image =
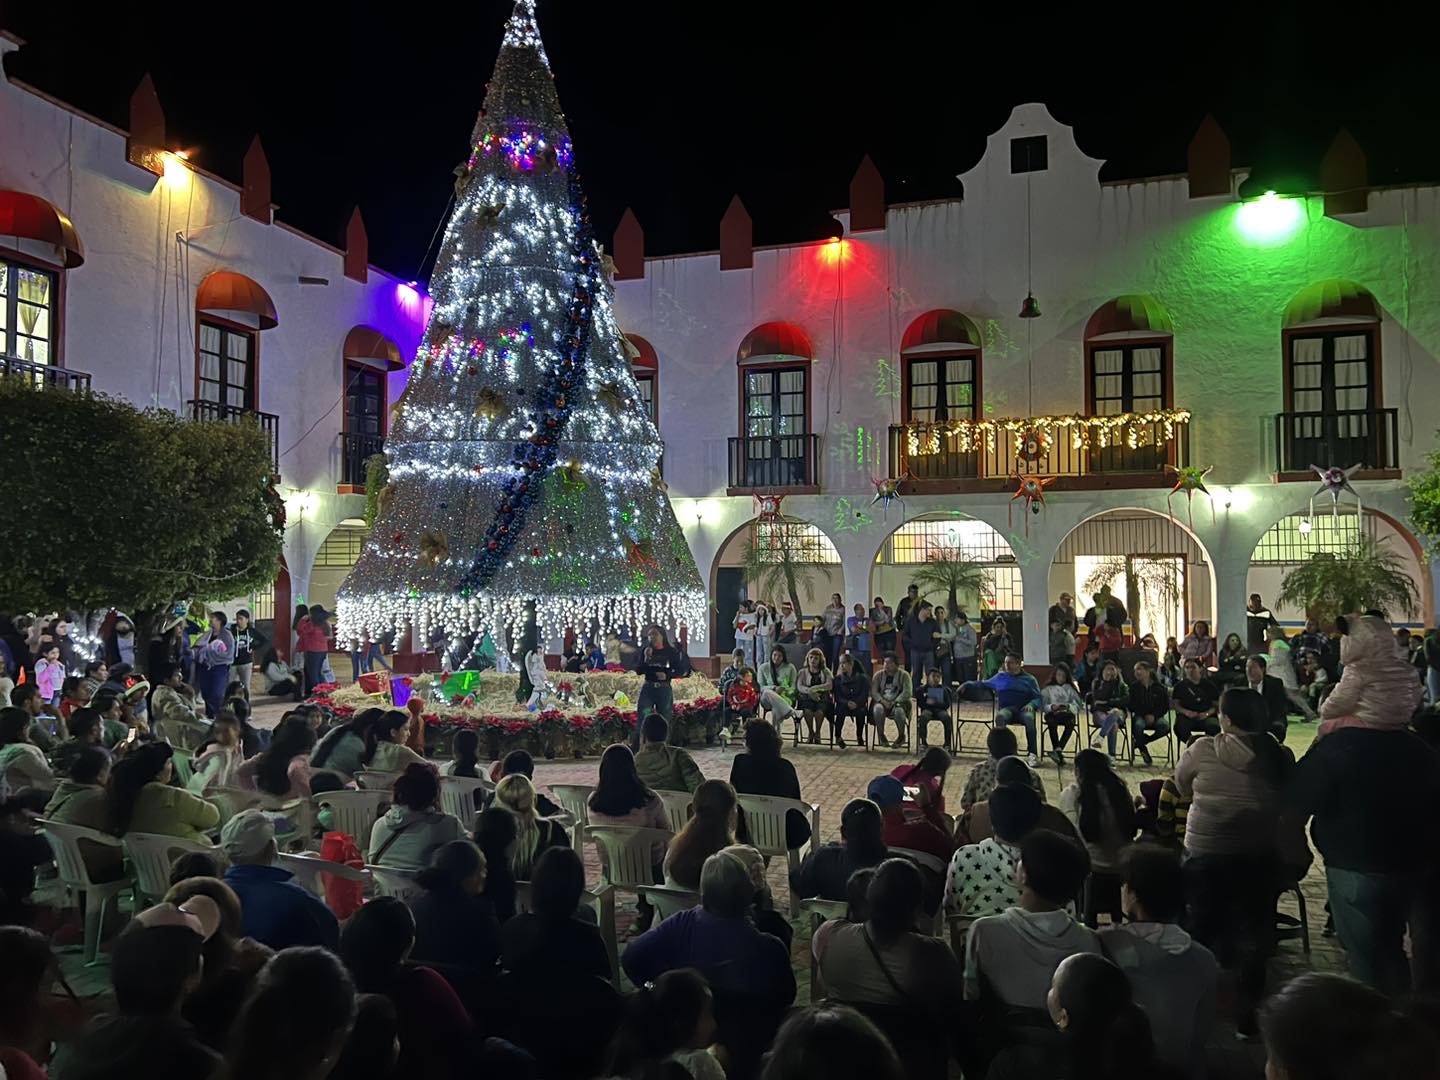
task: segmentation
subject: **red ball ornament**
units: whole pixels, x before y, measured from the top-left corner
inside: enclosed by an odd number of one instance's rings
[[[498,542],[494,540],[490,540],[487,545],[488,550],[494,551],[498,549]]]
[[[478,368],[474,365],[470,365],[467,369],[467,374],[471,376],[475,376],[478,372]]]
[[[541,549],[537,546],[536,547],[532,547],[531,552],[532,557],[539,557],[541,553]]]

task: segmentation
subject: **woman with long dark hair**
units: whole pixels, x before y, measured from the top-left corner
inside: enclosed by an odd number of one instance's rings
[[[149,743],[136,746],[112,766],[105,804],[105,829],[117,837],[133,831],[181,837],[199,843],[210,843],[207,833],[220,825],[220,813],[215,805],[171,784],[173,774],[172,747],[165,743]]]
[[[394,1075],[409,1077],[445,1077],[453,1075],[470,1049],[468,1042],[474,1024],[457,995],[441,975],[428,967],[407,962],[416,938],[415,920],[404,903],[393,897],[378,897],[365,904],[348,920],[340,936],[339,953],[359,992],[385,995],[395,1006],[399,1019],[400,1060]]]
[[[637,772],[633,753],[626,744],[613,744],[604,751],[599,764],[597,784],[588,801],[588,817],[591,824],[608,825],[635,825],[671,831],[667,812],[659,796],[644,785]],[[663,864],[667,843],[658,843],[651,850],[656,883],[663,882]]]
[[[727,782],[712,779],[702,782],[692,795],[692,817],[670,843],[664,862],[665,880],[683,888],[698,891],[701,869],[709,856],[734,843],[737,818],[736,792]]]
[[[1246,681],[1246,665],[1249,655],[1245,642],[1238,633],[1231,633],[1225,638],[1216,658],[1217,669],[1216,681],[1226,685],[1242,686]]]
[[[367,733],[371,725],[385,715],[385,710],[373,707],[356,712],[347,723],[330,729],[315,748],[311,756],[312,769],[325,769],[340,775],[347,781],[363,768],[363,760],[367,747]]]
[[[1060,794],[1058,806],[1076,827],[1090,855],[1092,871],[1085,888],[1085,923],[1094,928],[1101,911],[1107,912],[1117,924],[1122,918],[1120,895],[1122,863],[1137,828],[1133,798],[1126,784],[1113,770],[1110,758],[1099,750],[1087,747],[1075,756],[1075,781]]]
[[[717,1034],[712,995],[704,976],[690,968],[666,972],[631,995],[627,1005],[627,1014],[619,1034],[615,1061],[608,1072],[626,1080],[687,1077],[691,1080],[724,1080],[725,1070],[707,1049]]]
[[[480,741],[478,732],[472,729],[462,729],[456,733],[452,741],[452,759],[440,768],[442,775],[474,779],[481,778],[478,770]]]
[[[417,928],[415,944],[410,956],[419,962],[455,966],[480,977],[492,973],[499,951],[500,928],[492,907],[484,895],[487,877],[487,860],[470,839],[454,840],[434,850],[429,865],[415,878],[423,891],[409,901]]]
[[[774,726],[767,721],[755,720],[746,726],[744,736],[746,750],[734,758],[729,782],[736,793],[771,796],[799,800],[803,797],[794,765],[782,755],[783,743]],[[804,846],[811,833],[810,824],[802,813],[787,811],[786,822],[787,847],[793,850]],[[743,824],[739,833],[744,834]]]
[[[1215,953],[1223,968],[1240,973],[1239,1025],[1247,1034],[1255,1030],[1255,1012],[1264,988],[1266,961],[1274,945],[1274,902],[1280,890],[1302,877],[1310,856],[1302,834],[1281,824],[1291,819],[1282,814],[1283,793],[1295,766],[1294,755],[1267,732],[1269,713],[1264,699],[1252,689],[1231,687],[1219,699],[1219,734],[1197,738],[1182,754],[1174,776],[1179,795],[1191,801],[1185,832],[1185,866],[1190,932]]]
[[[241,787],[285,799],[309,798],[312,767],[309,757],[316,744],[315,731],[304,718],[295,718],[281,722],[266,750],[241,764],[237,771],[237,779]]]
[[[367,726],[365,732],[365,749],[361,757],[362,768],[381,772],[399,772],[414,764],[427,764],[424,758],[404,743],[412,719],[406,712],[392,709],[384,712]]]
[[[235,1079],[264,1076],[270,1080],[315,1080],[326,1075],[343,1048],[356,1014],[354,984],[341,963],[326,948],[289,948],[273,957],[260,972],[253,992],[237,1017],[224,1074]]]

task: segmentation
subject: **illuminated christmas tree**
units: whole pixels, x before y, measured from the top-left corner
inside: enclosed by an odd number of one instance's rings
[[[504,629],[520,630],[531,601],[542,640],[597,623],[600,631],[652,622],[703,636],[706,609],[702,583],[659,476],[661,441],[631,374],[613,314],[608,281],[573,163],[572,148],[534,16],[534,0],[518,0],[473,135],[471,157],[457,171],[455,203],[432,279],[433,313],[393,417],[387,445],[389,481],[381,491],[371,538],[337,596],[339,639],[415,627],[424,642],[442,628],[453,642],[486,627],[502,642]]]

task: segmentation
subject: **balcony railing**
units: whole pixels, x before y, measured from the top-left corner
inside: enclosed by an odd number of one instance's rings
[[[745,437],[729,439],[729,487],[733,489],[776,489],[814,487],[819,485],[819,436],[814,434],[770,437]]]
[[[56,386],[73,391],[89,391],[92,377],[89,373],[67,369],[7,355],[0,355],[0,371],[5,375],[14,375],[30,379],[35,386]]]
[[[360,434],[347,432],[342,434],[342,483],[363,488],[366,482],[369,458],[383,451],[384,441],[383,436]]]
[[[192,399],[188,404],[191,417],[196,420],[217,421],[236,423],[248,421],[258,423],[265,432],[271,447],[272,461],[275,472],[278,473],[279,441],[279,419],[277,415],[210,401]]]
[[[1189,465],[1188,412],[1174,410],[1157,419],[1102,417],[1035,417],[1028,421],[984,421],[963,425],[963,429],[920,423],[894,425],[889,428],[889,468],[892,479],[906,476],[917,481],[1002,479],[1020,474],[1066,477],[1162,475],[1169,466],[1183,467]],[[1040,433],[1040,439],[1027,438],[1027,431]]]
[[[1375,409],[1321,413],[1292,412],[1276,414],[1275,430],[1278,472],[1309,473],[1315,465],[1327,468],[1333,466],[1348,467],[1357,464],[1372,470],[1392,470],[1400,468],[1397,409]]]

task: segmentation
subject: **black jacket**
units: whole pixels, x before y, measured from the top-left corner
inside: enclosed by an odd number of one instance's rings
[[[1177,683],[1173,691],[1173,701],[1176,706],[1194,712],[1204,713],[1217,703],[1219,695],[1219,690],[1211,679],[1202,676],[1198,683],[1192,683],[1186,678]]]
[[[868,702],[871,682],[862,674],[857,673],[850,676],[837,675],[833,681],[832,694],[837,703],[858,705],[863,711]]]
[[[779,797],[797,800],[801,799],[801,791],[794,764],[782,757],[771,760],[759,758],[747,752],[742,752],[733,760],[730,783],[737,793]],[[786,814],[786,845],[792,850],[803,846],[810,837],[811,829],[806,817],[794,810]]]
[[[1163,685],[1153,678],[1148,687],[1138,682],[1129,686],[1128,705],[1129,710],[1134,717],[1153,716],[1161,719],[1168,713],[1170,706],[1169,694]]]
[[[1288,725],[1288,717],[1289,699],[1283,683],[1278,677],[1265,674],[1259,691],[1267,707],[1269,730],[1279,738],[1283,738],[1284,733]],[[1248,679],[1244,686],[1249,686]]]

